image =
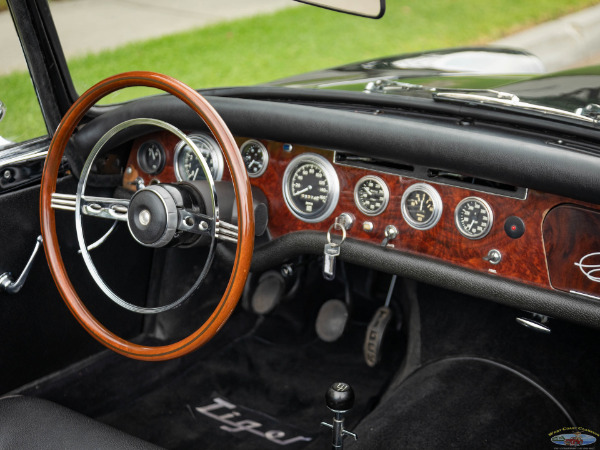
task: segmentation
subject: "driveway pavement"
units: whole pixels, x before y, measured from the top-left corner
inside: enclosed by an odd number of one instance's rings
[[[151,38],[223,21],[273,12],[284,8],[297,6],[298,3],[288,0],[67,0],[52,3],[53,14],[67,58],[117,47],[134,40]],[[506,46],[527,50],[541,58],[549,72],[591,63],[600,63],[600,4],[587,9],[541,25],[492,43],[492,45]],[[25,68],[25,63],[8,12],[1,12],[0,20],[0,75]],[[93,27],[88,27],[91,19],[96,23]]]

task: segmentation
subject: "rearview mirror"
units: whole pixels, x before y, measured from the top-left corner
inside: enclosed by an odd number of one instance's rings
[[[370,18],[379,19],[385,14],[385,0],[294,0],[296,1],[332,10],[356,15]]]

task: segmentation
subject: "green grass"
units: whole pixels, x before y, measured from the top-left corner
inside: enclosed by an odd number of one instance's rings
[[[434,1],[388,0],[386,16],[380,20],[369,20],[306,6],[288,9],[269,15],[229,22],[193,31],[124,46],[116,50],[90,55],[69,61],[76,89],[80,92],[103,78],[127,70],[150,70],[169,74],[196,88],[254,84],[325,67],[392,54],[455,46],[484,44],[533,25],[597,3],[599,0],[537,0],[533,2],[517,2],[513,0],[438,0]],[[29,82],[22,73],[0,78],[0,97],[8,104],[13,104],[12,116],[20,118],[9,125],[0,125],[0,134],[7,135],[39,133],[43,128],[24,119],[31,105],[22,103],[24,86]],[[124,93],[112,101],[122,101],[131,95]]]

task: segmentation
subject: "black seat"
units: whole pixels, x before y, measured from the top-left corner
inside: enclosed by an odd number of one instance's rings
[[[32,397],[14,396],[0,398],[0,449],[75,449],[79,450],[83,448],[98,449],[158,449],[158,447],[103,424],[71,410],[48,401]]]

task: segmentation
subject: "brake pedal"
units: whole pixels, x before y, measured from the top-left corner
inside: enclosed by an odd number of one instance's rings
[[[315,326],[316,332],[320,339],[326,342],[333,342],[339,339],[343,334],[347,324],[349,316],[348,308],[346,304],[340,300],[332,299],[324,303],[321,307],[318,314]]]

